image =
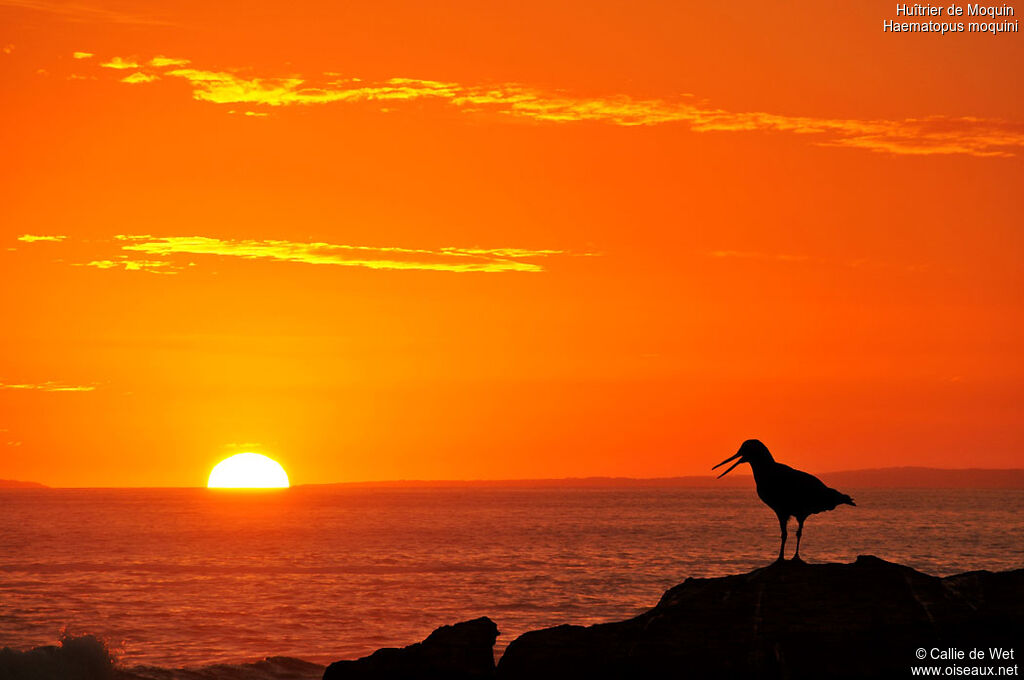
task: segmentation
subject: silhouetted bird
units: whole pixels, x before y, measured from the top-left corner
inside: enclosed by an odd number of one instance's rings
[[[758,497],[778,515],[781,529],[781,545],[778,559],[783,560],[787,534],[787,523],[790,515],[798,520],[796,553],[793,558],[799,560],[799,547],[804,522],[809,515],[833,509],[841,504],[856,505],[851,497],[827,486],[814,476],[775,461],[766,446],[758,440],[752,439],[744,442],[737,453],[712,468],[716,468],[738,458],[735,463],[719,476],[720,478],[742,463],[749,463],[752,469]]]

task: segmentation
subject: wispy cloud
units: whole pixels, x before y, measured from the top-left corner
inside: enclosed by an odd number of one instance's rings
[[[264,239],[225,239],[203,236],[178,236],[118,235],[108,241],[90,241],[90,246],[96,249],[92,259],[72,265],[100,269],[172,274],[197,265],[205,258],[227,258],[388,270],[461,272],[544,272],[543,262],[552,258],[594,254],[590,253],[573,253],[555,249],[493,248],[467,247],[411,248],[395,246],[374,246]],[[56,237],[38,236],[20,239],[30,242],[64,240]]]
[[[15,48],[14,44],[6,44],[0,47],[0,53],[7,54],[12,54]]]
[[[141,271],[153,273],[168,274],[176,273],[184,267],[168,261],[156,260],[147,260],[133,259],[126,256],[121,256],[115,260],[108,259],[91,261],[83,263],[74,263],[74,266],[83,266],[101,269],[122,269],[126,271]]]
[[[852,259],[836,258],[796,254],[750,251],[724,250],[706,251],[706,256],[718,259],[736,259],[780,264],[789,263],[830,267],[840,267],[897,270],[912,272],[921,272],[928,269],[927,265],[913,263],[888,261],[872,258],[856,258]]]
[[[626,127],[677,124],[696,132],[764,132],[802,135],[819,145],[856,148],[901,155],[962,154],[976,156],[1013,156],[1024,147],[1024,122],[968,117],[929,116],[894,120],[831,118],[724,110],[689,95],[668,99],[635,98],[627,95],[600,97],[578,97],[562,92],[545,91],[514,83],[480,86],[424,79],[396,78],[373,82],[327,74],[313,79],[297,76],[256,76],[237,71],[178,67],[188,60],[154,57],[149,63],[150,74],[188,81],[194,100],[221,105],[250,106],[264,111],[293,106],[366,103],[399,104],[412,101],[438,101],[466,113],[488,113],[547,123],[598,123]],[[134,60],[113,58],[108,64],[125,64],[125,68],[138,67]]]
[[[118,70],[133,69],[139,68],[140,64],[135,60],[116,56],[109,60],[100,64],[101,67]]]
[[[80,22],[94,22],[124,24],[155,25],[169,25],[169,22],[157,18],[135,13],[125,12],[95,5],[51,0],[0,0],[0,7],[9,7],[39,11],[54,15],[67,21]]]
[[[16,240],[29,243],[38,242],[58,242],[66,240],[68,236],[60,235],[39,235],[25,234],[18,237]]]
[[[154,67],[183,66],[189,64],[191,60],[168,57],[161,55],[157,55],[150,60],[149,65]]]
[[[463,272],[541,272],[544,268],[535,260],[567,253],[555,250],[534,250],[503,248],[493,249],[444,247],[439,249],[418,249],[388,246],[364,246],[279,240],[229,240],[199,236],[177,237],[160,237],[129,235],[118,235],[117,239],[123,242],[122,250],[140,252],[150,256],[168,257],[178,255],[210,255],[251,260],[260,259],[309,264],[365,268],[383,270],[413,270]]]
[[[87,392],[96,390],[95,385],[76,385],[52,381],[47,381],[40,383],[6,383],[0,382],[0,390],[20,390],[50,392]]]
[[[135,72],[121,79],[121,82],[132,84],[149,83],[158,80],[158,76],[153,75],[141,72]]]
[[[716,258],[734,258],[764,260],[772,260],[784,262],[805,262],[811,260],[810,256],[779,253],[767,253],[747,251],[723,250],[711,251],[709,255]]]
[[[92,58],[94,55],[93,53],[81,51],[76,51],[71,54],[74,59],[80,60]]]

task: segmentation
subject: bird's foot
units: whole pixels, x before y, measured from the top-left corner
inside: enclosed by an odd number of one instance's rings
[[[805,563],[803,559],[797,554],[795,554],[793,558],[789,561],[798,563],[803,564]]]

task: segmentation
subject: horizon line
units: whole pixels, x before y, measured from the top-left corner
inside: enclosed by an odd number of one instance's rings
[[[679,482],[690,482],[689,486],[702,486],[711,482],[722,486],[737,486],[752,478],[752,473],[737,472],[728,479],[721,479],[714,475],[681,475],[650,477],[639,477],[600,475],[557,477],[448,479],[417,479],[411,478],[295,483],[286,488],[341,486],[362,487],[385,486],[464,486],[563,485],[575,483],[618,485],[641,485],[688,486]],[[910,473],[961,473],[1016,474],[1024,476],[1024,468],[987,468],[981,467],[947,468],[927,466],[893,466],[885,467],[849,469],[817,473],[822,476]],[[207,485],[181,486],[177,485],[145,486],[60,486],[31,481],[0,479],[0,489],[92,489],[96,490],[119,489],[206,489]],[[12,486],[2,486],[6,482],[12,482]],[[912,486],[925,486],[919,483]]]

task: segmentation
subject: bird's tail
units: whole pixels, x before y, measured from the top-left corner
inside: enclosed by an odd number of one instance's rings
[[[835,489],[829,488],[828,491],[831,492],[831,500],[833,504],[829,510],[841,504],[847,504],[852,506],[856,506],[856,504],[850,496],[842,493]]]

